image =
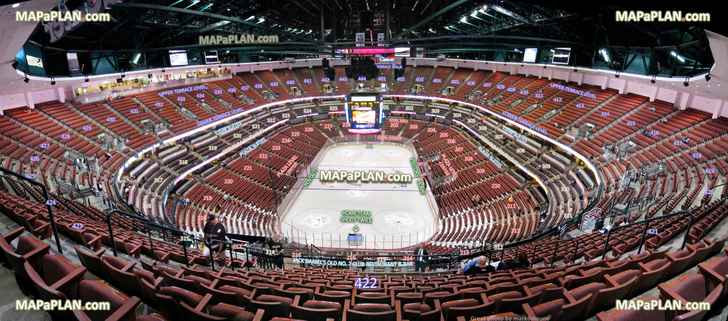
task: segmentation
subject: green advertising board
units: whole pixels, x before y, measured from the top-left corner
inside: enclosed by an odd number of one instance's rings
[[[372,212],[369,210],[349,209],[345,209],[340,212],[340,222],[343,223],[368,224],[373,224]]]

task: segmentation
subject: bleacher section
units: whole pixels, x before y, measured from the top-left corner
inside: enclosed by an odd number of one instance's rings
[[[407,67],[404,81],[390,80],[395,93],[413,93],[419,85],[423,94],[467,100],[476,92],[481,96],[475,102],[502,114],[508,113],[543,127],[550,136],[570,145],[593,160],[603,173],[606,194],[595,204],[605,212],[618,204],[641,204],[649,210],[639,217],[647,218],[707,202],[712,188],[725,182],[727,163],[721,151],[726,149],[726,121],[694,110],[679,111],[659,101],[649,102],[646,98],[632,95],[618,95],[615,91],[514,75],[440,67]],[[64,182],[90,186],[98,182],[108,195],[114,195],[111,178],[124,160],[135,152],[158,141],[195,128],[199,122],[241,107],[246,110],[253,106],[289,97],[294,85],[305,96],[322,95],[323,74],[320,68],[247,73],[208,83],[205,90],[160,95],[166,89],[85,105],[51,103],[10,111],[0,119],[3,131],[0,137],[4,143],[2,165],[7,168],[36,175],[47,183],[49,176]],[[547,226],[554,226],[587,206],[593,185],[578,166],[557,151],[544,151],[529,141],[516,141],[506,138],[493,140],[512,152],[513,157],[544,180],[553,197],[548,200],[528,186],[528,178],[522,174],[497,170],[477,150],[478,142],[452,127],[420,120],[391,118],[385,125],[385,134],[410,139],[421,151],[422,158],[438,155],[449,162],[458,175],[451,183],[432,189],[441,208],[441,229],[433,240],[433,246],[446,248],[477,239],[507,242],[524,238]],[[171,175],[177,174],[214,155],[219,150],[254,132],[250,126],[256,122],[262,127],[282,114],[260,114],[246,126],[219,136],[207,134],[170,148],[157,150],[154,157],[133,165],[132,183],[138,176],[150,178],[128,189],[125,199],[152,217],[162,219],[169,208],[178,208],[176,222],[187,222],[181,227],[195,229],[198,220],[184,215],[202,215],[225,203],[240,222],[254,221],[233,213],[233,208],[266,218],[275,226],[275,200],[283,196],[296,180],[291,174],[282,175],[274,185],[261,171],[278,171],[293,158],[297,168],[304,167],[328,138],[342,135],[341,124],[325,120],[287,128],[270,136],[270,140],[249,154],[247,160],[223,158],[217,164],[227,164],[227,168],[206,171],[188,180],[174,197],[183,199],[188,195],[200,195],[198,184],[206,185],[216,202],[183,206],[170,201],[164,209],[159,202]],[[654,165],[663,167],[658,173],[640,179],[626,190],[621,184],[624,176]],[[99,160],[100,173],[79,171],[69,156],[78,155]],[[332,84],[336,94],[344,94],[356,84],[354,80],[343,81],[343,69],[339,68]],[[98,139],[102,135],[123,141],[123,149],[110,149]],[[593,99],[562,90],[552,84],[572,87],[595,94]],[[547,200],[553,204],[546,217],[539,217],[535,208]],[[444,106],[429,106],[438,110],[445,119],[455,119],[457,113]],[[480,132],[490,139],[504,130],[486,122],[488,128]],[[223,183],[232,179],[250,188],[233,190]],[[619,154],[618,149],[629,142],[635,145],[631,152]],[[167,123],[168,129],[150,130],[147,124]],[[316,104],[311,108],[324,115],[331,109]],[[405,110],[406,101],[399,101],[392,110]],[[414,111],[421,114],[431,110],[415,106]],[[453,145],[442,134],[454,136],[456,141]],[[489,186],[501,186],[503,191],[491,191]],[[436,175],[445,176],[437,162]],[[434,128],[438,136],[430,135],[427,128]],[[314,131],[301,130],[302,125]],[[248,165],[254,172],[245,172]],[[261,229],[275,230],[270,226]]]
[[[605,184],[601,195],[583,163],[520,129],[497,121],[495,117],[454,104],[387,98],[391,103],[383,134],[414,146],[439,210],[438,231],[423,245],[433,254],[448,254],[463,247],[476,249],[484,243],[505,245],[502,250],[489,252],[505,262],[526,258],[525,266],[473,276],[451,270],[437,273],[384,273],[346,269],[299,267],[282,270],[242,269],[244,259],[232,259],[213,269],[200,250],[182,247],[178,235],[151,234],[148,226],[124,216],[111,216],[114,238],[109,233],[106,213],[68,185],[104,195],[145,215],[148,223],[169,224],[198,235],[208,214],[215,212],[230,233],[268,237],[279,237],[278,206],[325,144],[347,136],[341,100],[323,99],[258,110],[225,125],[159,146],[124,169],[120,182],[114,179],[126,160],[147,147],[205,124],[219,115],[228,116],[292,96],[326,96],[325,87],[342,96],[361,83],[378,88],[379,80],[347,80],[343,67],[336,67],[336,77],[326,82],[321,67],[246,73],[206,83],[206,89],[167,88],[89,104],[51,102],[7,111],[0,118],[0,166],[45,185],[58,203],[46,206],[41,190],[0,175],[0,211],[16,225],[0,237],[3,259],[25,296],[47,299],[80,299],[112,302],[112,311],[53,311],[54,320],[131,320],[150,321],[201,320],[411,320],[454,321],[484,316],[550,318],[554,320],[700,320],[708,311],[626,311],[614,309],[614,300],[635,298],[650,300],[657,287],[661,299],[726,302],[728,263],[723,240],[711,236],[728,215],[728,163],[728,120],[695,110],[678,110],[664,102],[595,87],[496,72],[423,66],[406,68],[400,81],[386,74],[391,94],[416,94],[468,101],[530,126],[586,156],[597,167]],[[520,241],[557,227],[590,206],[592,216],[613,218],[609,230],[573,231],[582,226],[565,226],[562,235],[551,233],[527,242]],[[63,257],[49,245],[52,235],[47,207],[51,207],[64,245],[74,244],[77,257],[64,252]],[[362,290],[352,286],[356,278],[376,276],[382,284],[375,290]],[[519,166],[506,162],[494,147],[505,151]],[[222,150],[237,145],[237,149],[211,162]],[[578,95],[561,87],[568,86],[594,95]],[[283,124],[264,134],[259,131],[285,119]],[[210,163],[183,178],[193,166]],[[257,141],[256,148],[240,152]],[[120,253],[112,256],[111,245]]]
[[[727,256],[722,253],[725,241],[699,240],[680,250],[649,249],[638,254],[624,255],[546,266],[529,261],[526,266],[506,268],[484,274],[468,275],[453,271],[423,274],[362,272],[348,269],[290,268],[284,270],[240,269],[229,267],[209,268],[195,251],[187,254],[189,266],[175,264],[186,257],[170,242],[149,239],[130,230],[124,230],[124,221],[118,221],[116,249],[124,256],[111,255],[108,251],[110,239],[102,223],[93,218],[76,215],[64,207],[56,211],[57,220],[69,242],[75,242],[75,259],[57,255],[43,239],[48,237],[47,233],[25,234],[28,210],[41,214],[43,205],[5,191],[0,191],[1,211],[24,226],[5,233],[0,240],[0,248],[21,290],[27,295],[47,298],[112,301],[112,308],[88,320],[105,320],[110,314],[143,321],[208,320],[279,320],[290,318],[309,320],[319,318],[347,319],[408,320],[428,318],[443,320],[492,316],[513,318],[520,316],[564,321],[585,320],[596,315],[597,320],[631,320],[637,316],[646,320],[670,320],[673,316],[702,318],[708,310],[690,311],[634,311],[614,309],[614,300],[629,299],[652,300],[647,292],[657,286],[662,299],[682,300],[686,297],[716,305],[726,296],[725,279]],[[721,202],[704,208],[712,217],[721,220],[728,214],[728,204]],[[360,289],[353,286],[356,278],[376,277],[380,285],[375,289]],[[72,313],[80,320],[84,320],[83,311],[56,310],[50,312],[53,317],[65,320]],[[569,241],[572,245],[599,243],[594,237]],[[542,254],[549,249],[541,247],[549,240],[532,244],[531,251]],[[88,208],[77,206],[75,210],[91,214]],[[620,241],[628,235],[621,233],[612,237]],[[660,222],[663,228],[677,221]],[[3,181],[2,188],[9,184],[17,188],[11,181]],[[636,230],[631,226],[623,230]]]

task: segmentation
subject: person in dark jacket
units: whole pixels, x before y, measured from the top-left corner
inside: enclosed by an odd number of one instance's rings
[[[518,255],[514,265],[515,268],[528,268],[530,265],[530,263],[527,255],[524,251],[518,254]]]
[[[206,223],[203,229],[205,245],[210,249],[210,256],[211,258],[215,256],[224,253],[224,243],[226,235],[227,234],[224,226],[219,221],[215,215],[210,214]]]
[[[414,254],[415,258],[415,268],[417,272],[423,272],[425,271],[428,264],[428,259],[429,261],[428,255],[429,255],[428,251],[424,248],[420,247],[415,250]]]

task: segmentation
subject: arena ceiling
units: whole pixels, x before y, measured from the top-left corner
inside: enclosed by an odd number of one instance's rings
[[[637,6],[626,2],[622,4],[598,4],[591,1],[572,2],[525,0],[270,0],[263,1],[177,0],[148,1],[133,0],[104,0],[114,21],[106,23],[85,23],[67,32],[58,40],[52,39],[40,24],[28,40],[47,49],[85,51],[134,51],[197,47],[199,35],[220,34],[239,34],[278,35],[279,43],[275,45],[244,46],[238,50],[260,51],[270,48],[281,53],[300,54],[330,53],[334,48],[353,46],[355,33],[371,30],[373,34],[384,32],[391,46],[423,46],[431,55],[443,54],[490,60],[490,56],[473,56],[474,53],[530,47],[569,47],[574,49],[574,65],[590,65],[598,48],[610,48],[614,60],[622,65],[609,66],[619,70],[636,57],[649,56],[651,63],[645,63],[645,73],[655,73],[662,66],[682,65],[674,68],[689,68],[705,72],[713,64],[704,29],[728,35],[728,27],[717,22],[692,24],[648,23],[618,23],[614,21],[614,10],[635,9],[648,9],[695,11],[712,11],[710,4],[683,4],[681,8],[671,8],[660,2],[655,6],[642,2]],[[77,8],[92,0],[69,0],[64,3],[69,8]],[[670,58],[671,51],[679,52],[687,61],[678,62]],[[672,74],[682,74],[676,69]]]

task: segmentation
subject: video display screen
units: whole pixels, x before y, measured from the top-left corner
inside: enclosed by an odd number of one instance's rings
[[[571,48],[555,48],[554,51],[552,58],[552,63],[555,64],[561,64],[565,65],[569,64],[569,63]]]
[[[378,130],[381,122],[381,101],[377,94],[353,94],[348,97],[346,106],[347,118],[351,129],[356,130]]]
[[[188,65],[188,59],[187,52],[184,50],[171,50],[169,51],[170,61],[170,65],[173,66],[179,66]]]
[[[376,111],[371,109],[369,110],[352,110],[352,119],[354,123],[358,124],[357,128],[371,128],[376,126]]]
[[[535,63],[536,61],[538,48],[526,48],[525,47],[524,52],[523,62],[531,63]]]

